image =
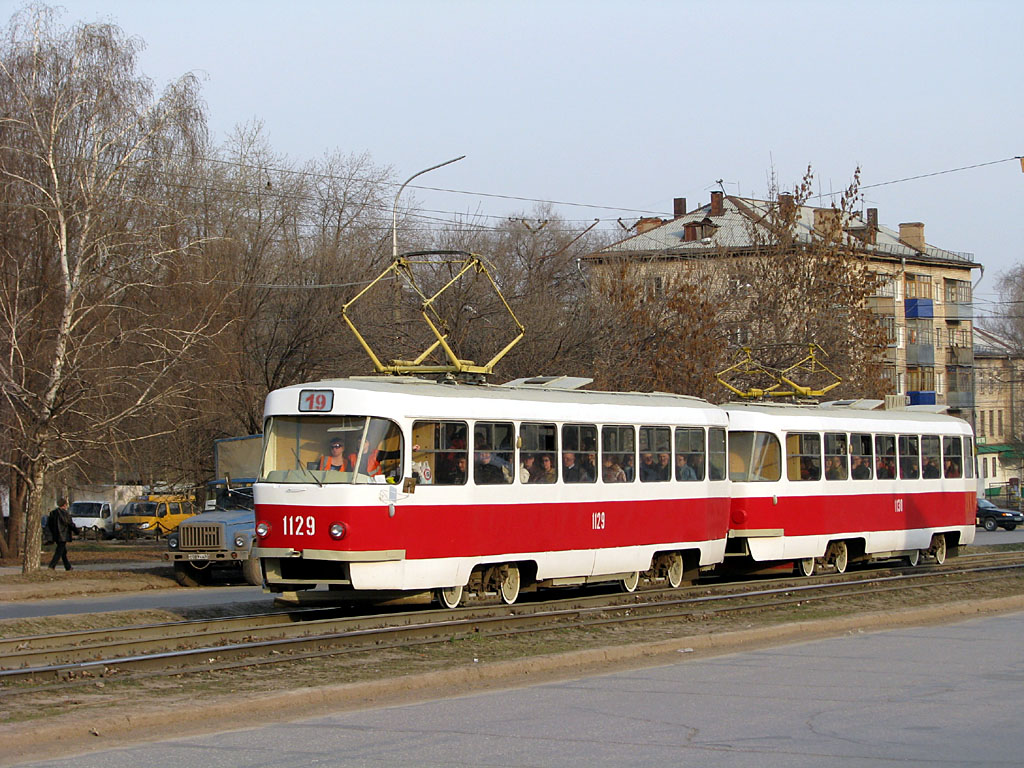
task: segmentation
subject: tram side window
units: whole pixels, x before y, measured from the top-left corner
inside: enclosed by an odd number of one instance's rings
[[[602,470],[602,480],[606,483],[632,482],[635,475],[635,432],[633,426],[603,426],[601,432]]]
[[[597,473],[596,466],[597,426],[590,425],[566,424],[562,428],[562,475],[564,483],[591,483],[596,481]]]
[[[766,432],[738,431],[730,431],[728,439],[729,465],[729,480],[741,482],[747,481],[752,482],[778,481],[781,477],[781,446],[778,439],[774,434]]]
[[[920,475],[919,437],[915,435],[900,435],[898,439],[900,475],[901,479],[918,479]]]
[[[896,476],[896,441],[894,435],[876,435],[875,440],[876,464],[876,477],[879,479],[894,479]]]
[[[964,439],[964,452],[965,456],[964,465],[964,476],[967,478],[975,478],[975,467],[973,441],[969,436]]]
[[[727,463],[726,430],[722,428],[709,428],[709,440],[708,455],[709,479],[713,481],[719,481],[727,479]]]
[[[824,437],[825,457],[825,480],[846,480],[848,476],[848,458],[849,452],[848,448],[847,437],[845,433],[826,433]]]
[[[941,445],[939,437],[935,435],[923,435],[921,439],[922,465],[922,477],[925,479],[936,479],[941,477]]]
[[[696,481],[704,479],[705,456],[704,447],[704,430],[700,428],[689,428],[677,427],[675,431],[675,479],[681,481]]]
[[[474,426],[474,482],[478,485],[508,484],[512,482],[514,461],[514,424],[505,422],[477,422]]]
[[[821,479],[821,436],[816,433],[791,433],[786,436],[787,462],[787,476],[789,480],[798,481],[815,481]]]
[[[553,483],[557,481],[558,471],[556,438],[557,432],[555,424],[523,423],[520,427],[521,448],[520,453],[529,483]]]
[[[944,436],[943,442],[944,477],[953,479],[962,477],[962,455],[961,438],[958,436]]]
[[[466,422],[448,421],[417,421],[413,426],[414,443],[413,450],[413,471],[418,473],[423,484],[449,485],[461,485],[466,483],[468,475],[467,426]],[[425,475],[429,475],[429,479],[423,480]]]
[[[855,480],[870,480],[873,476],[872,468],[874,463],[872,435],[866,434],[851,434],[850,439],[850,451],[852,462],[851,477]]]
[[[642,426],[639,431],[639,443],[640,453],[639,476],[641,482],[661,482],[668,481],[672,478],[671,457],[672,453],[671,440],[671,431],[669,427],[660,427]]]

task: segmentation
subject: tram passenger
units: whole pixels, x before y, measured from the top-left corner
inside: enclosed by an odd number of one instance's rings
[[[626,475],[622,468],[615,462],[610,454],[604,454],[602,478],[605,483],[611,483],[626,482]]]
[[[845,479],[844,469],[841,458],[836,456],[829,456],[827,459],[825,475],[827,480],[840,480]]]
[[[342,438],[337,437],[333,437],[329,442],[328,454],[322,455],[314,468],[323,471],[331,470],[336,471],[348,471],[355,463],[355,458],[353,454],[346,458],[344,454],[344,442]]]
[[[554,462],[551,454],[543,454],[540,459],[541,471],[532,482],[547,484],[556,482],[557,476],[557,471],[554,466]]]
[[[922,471],[922,477],[925,479],[934,479],[942,477],[936,458],[932,456],[927,456],[925,459]]]
[[[621,463],[622,468],[626,478],[626,482],[632,482],[635,477],[635,462],[633,454],[625,454],[625,455]]]
[[[948,458],[945,461],[945,477],[948,478],[957,479],[961,477],[960,465],[958,459]]]
[[[694,468],[689,463],[686,454],[679,453],[676,457],[676,466],[675,470],[676,480],[681,481],[696,481],[698,478]]]
[[[361,455],[359,462],[358,473],[373,476],[382,474],[381,461],[378,455],[378,449],[371,449],[369,440],[364,440]]]
[[[476,461],[474,469],[474,480],[476,484],[502,484],[506,482],[505,476],[501,468],[496,464],[492,462],[492,453],[488,450],[479,450],[476,455]]]
[[[653,454],[648,452],[641,454],[641,463],[639,469],[640,482],[653,482],[657,481],[657,468]]]
[[[853,468],[851,474],[852,478],[856,480],[871,479],[871,471],[869,463],[864,457],[857,455],[853,456]]]
[[[466,483],[468,470],[468,459],[463,453],[455,458],[453,464],[450,466],[446,475],[444,484],[449,485],[461,485]]]
[[[573,483],[592,482],[593,478],[586,470],[585,468],[577,463],[575,453],[566,451],[563,455],[563,480],[567,483]]]
[[[657,481],[662,482],[671,480],[672,474],[671,465],[671,458],[670,454],[666,452],[658,453],[658,463],[656,471],[657,477]]]

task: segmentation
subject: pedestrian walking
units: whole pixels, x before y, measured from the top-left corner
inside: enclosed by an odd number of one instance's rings
[[[49,569],[55,569],[57,562],[62,561],[66,571],[73,570],[67,555],[67,543],[71,541],[74,534],[79,532],[70,515],[69,508],[69,500],[65,497],[60,497],[56,508],[50,512],[47,522],[48,527],[55,545],[55,551],[49,565]]]

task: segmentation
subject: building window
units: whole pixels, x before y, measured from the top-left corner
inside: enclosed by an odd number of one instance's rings
[[[988,434],[994,437],[995,433],[993,427],[994,411],[988,411]]]
[[[950,303],[970,304],[971,300],[971,283],[968,281],[945,279],[945,302]]]
[[[933,368],[908,368],[907,373],[907,384],[908,390],[913,392],[934,391],[934,387],[935,377]]]
[[[933,326],[929,319],[915,318],[907,319],[907,343],[928,346],[934,346],[933,330]]]
[[[924,299],[933,299],[932,281],[929,275],[913,274],[908,273],[905,277],[905,294],[907,299],[919,298]]]
[[[1004,436],[1003,419],[1003,410],[1000,409],[998,412],[998,437],[1002,438]]]
[[[985,437],[986,434],[985,429],[985,412],[980,410],[978,421],[978,437]]]

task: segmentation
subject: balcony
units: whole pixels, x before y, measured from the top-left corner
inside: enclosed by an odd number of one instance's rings
[[[916,298],[909,298],[904,301],[905,307],[905,317],[909,319],[912,318],[934,318],[934,307],[932,299]]]
[[[910,400],[909,405],[936,405],[936,395],[935,391],[908,391],[907,394]]]
[[[946,403],[949,407],[954,408],[965,409],[974,407],[974,393],[971,391],[950,391],[946,393]]]
[[[907,348],[906,359],[907,365],[932,367],[935,363],[935,351],[933,346],[928,344],[914,344],[908,343]]]
[[[946,365],[969,366],[973,366],[974,358],[973,349],[969,347],[963,347],[955,346],[946,349]]]
[[[973,319],[973,305],[966,303],[947,302],[945,305],[945,319],[948,321],[969,321]]]

